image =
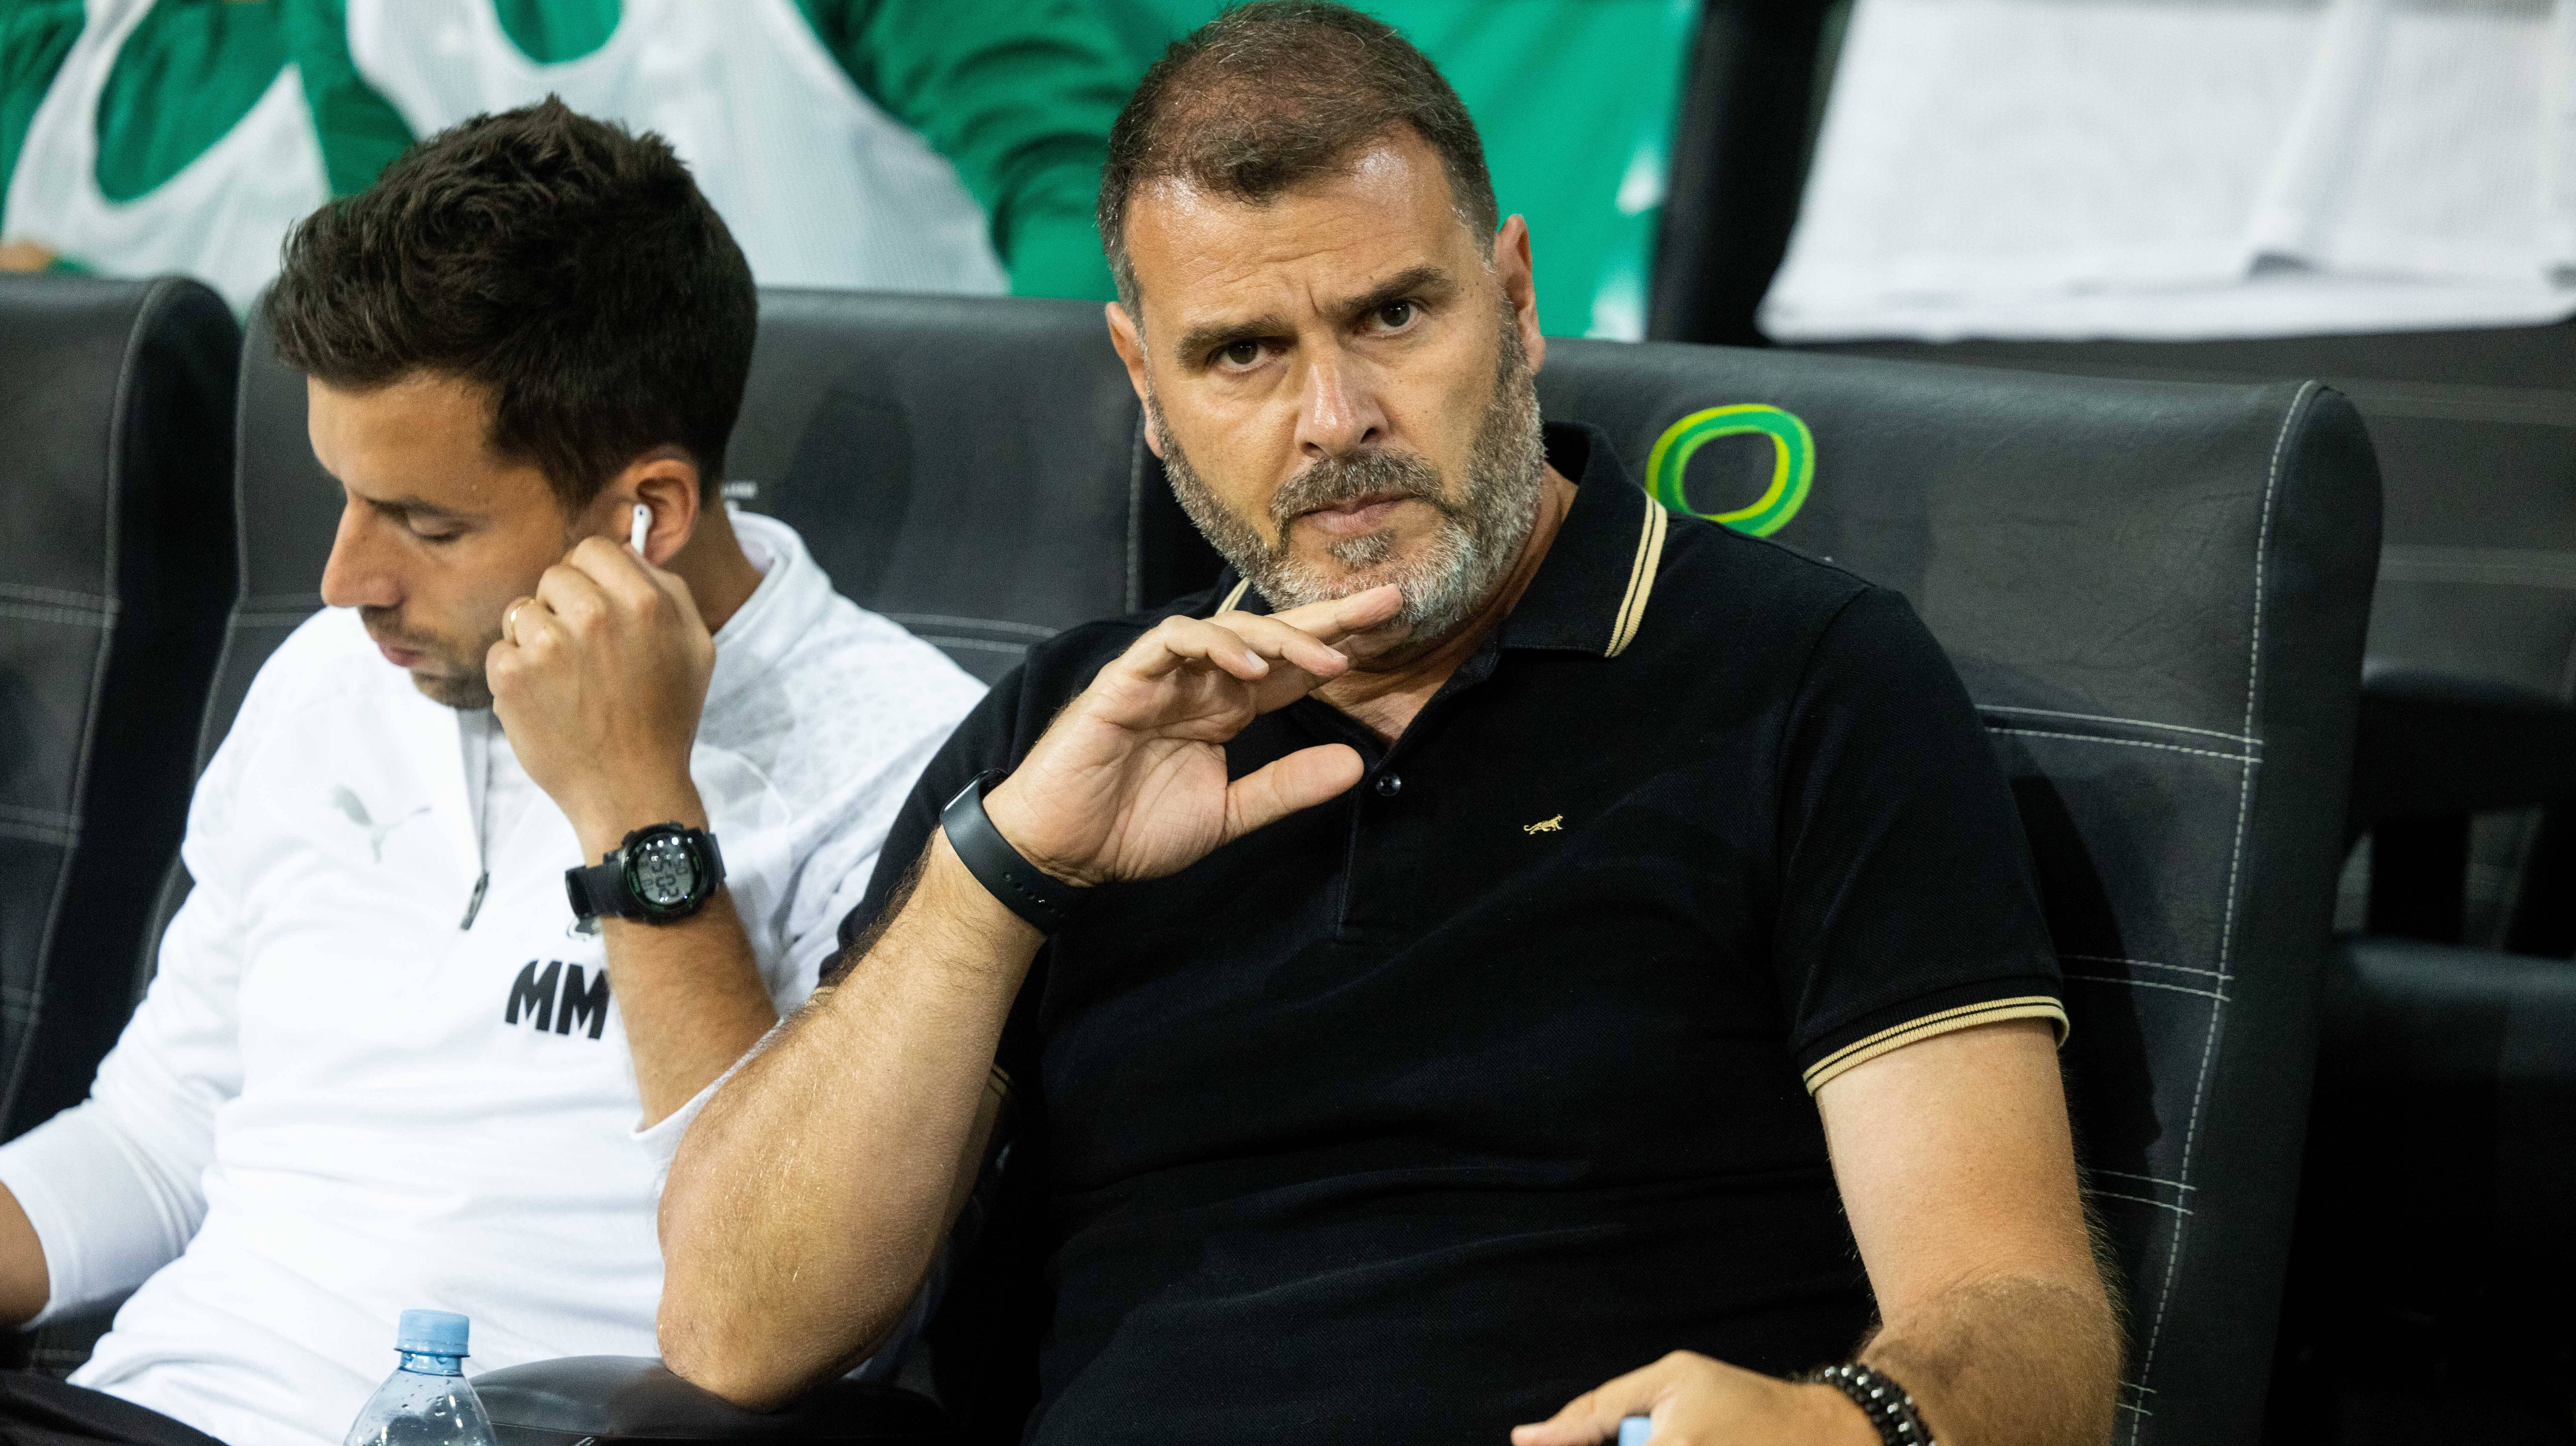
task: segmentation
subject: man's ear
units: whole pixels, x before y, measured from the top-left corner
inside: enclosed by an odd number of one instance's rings
[[[1139,324],[1119,302],[1112,302],[1105,305],[1105,317],[1113,344],[1126,368],[1131,385],[1142,407],[1145,403],[1148,383],[1145,372],[1146,358]],[[1154,424],[1152,410],[1148,407],[1144,415],[1145,439],[1150,450],[1160,459],[1164,454],[1163,442]]]
[[[652,511],[643,553],[647,560],[661,567],[684,548],[693,535],[702,507],[700,469],[694,460],[677,447],[663,447],[636,459],[603,489],[593,529],[621,542],[629,539],[633,505],[640,502]]]
[[[1494,238],[1491,267],[1513,311],[1516,325],[1533,372],[1544,367],[1545,339],[1540,330],[1530,238],[1525,219],[1517,213],[1507,219]]]

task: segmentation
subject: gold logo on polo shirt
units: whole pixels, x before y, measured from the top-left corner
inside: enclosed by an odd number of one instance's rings
[[[1563,832],[1563,814],[1524,826],[1523,830],[1525,834],[1534,835],[1545,832]]]

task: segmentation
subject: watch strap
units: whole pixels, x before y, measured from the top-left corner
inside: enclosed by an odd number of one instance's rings
[[[566,869],[565,880],[569,903],[576,919],[586,921],[606,917],[626,917],[621,888],[623,864],[622,849],[611,853],[604,862]]]
[[[1044,934],[1057,934],[1092,896],[1092,890],[1065,884],[1028,861],[994,826],[983,804],[984,793],[1004,774],[993,769],[975,777],[943,809],[940,823],[960,861],[999,901]]]

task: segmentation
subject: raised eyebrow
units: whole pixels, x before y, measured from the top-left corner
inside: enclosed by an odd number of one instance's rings
[[[1346,322],[1358,321],[1395,302],[1416,299],[1435,301],[1444,300],[1457,289],[1449,274],[1440,267],[1425,264],[1409,268],[1341,307],[1340,312]]]

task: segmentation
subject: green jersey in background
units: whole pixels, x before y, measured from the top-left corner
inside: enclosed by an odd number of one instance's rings
[[[1107,298],[1112,293],[1090,218],[1107,128],[1136,78],[1165,45],[1217,13],[1220,0],[89,0],[0,0],[0,239],[33,241],[109,274],[192,271],[243,307],[269,273],[284,228],[330,195],[361,190],[414,136],[558,89],[578,108],[671,133],[741,237],[763,282]],[[1439,63],[1480,125],[1501,207],[1531,221],[1543,326],[1554,335],[1642,336],[1666,151],[1697,0],[1363,0]],[[706,93],[690,97],[670,87],[670,43],[704,78]],[[637,30],[650,30],[663,53],[644,84]],[[849,114],[804,138],[798,117]]]
[[[1107,297],[1111,291],[1089,219],[1106,133],[1138,70],[1091,0],[88,0],[0,0],[0,240],[32,242],[107,274],[196,273],[242,308],[270,273],[285,228],[330,197],[364,188],[414,137],[558,90],[580,110],[670,134],[738,234],[764,283]]]

